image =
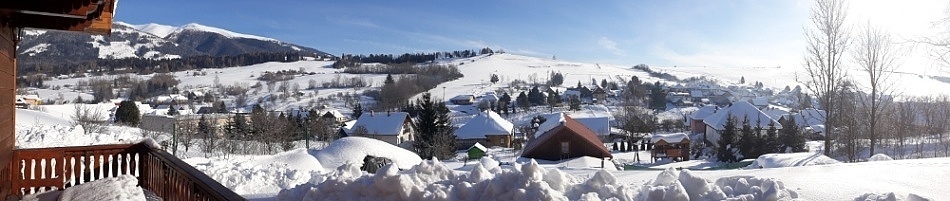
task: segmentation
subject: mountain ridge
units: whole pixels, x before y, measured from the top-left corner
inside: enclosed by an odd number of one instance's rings
[[[232,56],[251,53],[271,53],[286,52],[299,53],[304,56],[320,59],[334,56],[311,47],[307,47],[266,37],[235,32],[229,30],[195,23],[191,23],[178,27],[153,23],[135,25],[123,22],[114,22],[111,35],[107,36],[47,30],[24,30],[18,48],[18,52],[22,65],[46,64],[50,65],[91,62],[102,59],[120,59],[133,58],[159,60],[198,56]]]

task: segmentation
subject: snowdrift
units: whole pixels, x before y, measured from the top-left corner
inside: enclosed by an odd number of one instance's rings
[[[835,164],[840,162],[836,160],[819,153],[774,153],[772,154],[765,154],[757,158],[753,163],[746,167],[746,169],[767,168],[780,168],[785,167],[808,166],[816,165]]]
[[[611,172],[604,170],[596,171],[587,181],[580,181],[558,169],[546,169],[541,167],[533,160],[526,164],[516,164],[512,167],[498,167],[497,162],[484,157],[469,173],[454,171],[437,161],[427,161],[415,166],[411,169],[401,172],[391,165],[386,166],[375,175],[361,171],[353,164],[342,166],[332,173],[321,175],[323,182],[303,184],[291,189],[283,190],[277,196],[278,200],[532,200],[600,200],[604,199],[629,200],[719,200],[730,198],[766,198],[765,200],[796,199],[798,194],[785,188],[782,182],[771,179],[761,179],[750,176],[721,178],[714,183],[693,175],[688,170],[678,171],[671,169],[665,170],[654,180],[641,187],[621,183]]]
[[[335,169],[346,164],[354,164],[358,167],[363,164],[363,159],[367,156],[384,157],[392,160],[398,169],[408,169],[417,164],[421,163],[422,159],[415,153],[379,140],[361,137],[344,137],[333,142],[323,149],[313,154],[320,162],[324,168],[331,169]]]

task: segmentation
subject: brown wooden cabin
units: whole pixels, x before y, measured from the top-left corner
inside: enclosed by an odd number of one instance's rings
[[[134,144],[44,148],[36,149],[15,149],[15,104],[17,43],[24,28],[72,31],[106,35],[110,34],[117,0],[0,0],[0,199],[17,200],[24,195],[52,189],[62,189],[103,178],[112,177],[124,174],[132,174],[138,178],[140,187],[156,194],[166,200],[246,200],[235,193],[183,161],[164,151],[143,143]],[[51,168],[43,168],[41,164],[53,164]]]
[[[612,158],[611,154],[593,131],[574,119],[562,114],[563,122],[534,139],[529,141],[522,154],[523,157],[555,161],[585,156],[590,156],[600,158]],[[558,121],[553,119],[548,119],[548,121]]]
[[[670,158],[676,161],[685,161],[689,160],[690,146],[690,141],[688,136],[684,133],[674,133],[672,134],[654,134],[651,139],[651,141],[654,145],[651,151],[651,157],[654,161],[660,158]]]

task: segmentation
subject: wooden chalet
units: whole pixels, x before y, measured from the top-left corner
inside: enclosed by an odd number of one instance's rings
[[[172,155],[158,148],[145,143],[132,144],[28,149],[15,149],[15,103],[17,44],[24,28],[29,28],[71,31],[106,35],[110,34],[117,0],[12,0],[0,2],[0,98],[0,161],[0,198],[7,200],[17,200],[25,195],[47,190],[62,189],[103,178],[127,174],[136,176],[140,187],[154,193],[165,200],[246,200],[196,169]]]
[[[554,118],[550,118],[539,129],[540,136],[537,133],[535,139],[529,141],[525,147],[522,154],[523,157],[555,161],[565,159],[587,156],[602,158],[612,158],[611,154],[595,133],[581,123],[568,116],[563,114],[559,114]]]
[[[670,134],[654,134],[651,138],[650,142],[654,144],[653,148],[651,151],[651,158],[655,160],[659,158],[670,158],[677,161],[685,161],[689,159],[690,145],[690,141],[688,135],[684,133],[674,133]]]

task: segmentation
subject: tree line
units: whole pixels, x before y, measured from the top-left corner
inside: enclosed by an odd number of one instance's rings
[[[295,52],[260,52],[258,53],[249,53],[231,56],[211,56],[205,55],[182,58],[164,59],[131,58],[115,59],[98,59],[94,61],[73,63],[64,63],[45,60],[41,57],[22,57],[18,63],[18,73],[26,75],[36,74],[84,76],[84,72],[94,75],[102,75],[128,73],[143,74],[164,73],[207,68],[219,68],[250,65],[268,62],[290,62],[302,60],[303,54]]]

